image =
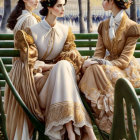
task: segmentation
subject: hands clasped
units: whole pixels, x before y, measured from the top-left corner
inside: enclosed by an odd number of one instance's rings
[[[106,65],[110,65],[111,66],[112,65],[110,61],[103,59],[96,58],[93,58],[85,60],[83,66],[82,65],[82,70],[84,73],[86,69],[91,65],[95,64]]]

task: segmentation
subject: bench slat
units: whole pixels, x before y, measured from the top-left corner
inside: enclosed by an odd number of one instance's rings
[[[96,47],[96,45],[97,41],[78,41],[80,40],[76,41],[78,40],[75,41],[76,47]],[[0,48],[14,48],[14,42],[0,42]],[[135,50],[140,50],[140,44],[136,44],[136,46]]]
[[[7,72],[10,72],[10,70],[12,69],[12,65],[8,65],[8,66],[7,65],[5,67],[7,71]],[[0,73],[0,75],[2,74]],[[0,72],[2,72],[0,71]]]
[[[76,39],[97,39],[98,38],[98,34],[75,34]],[[14,38],[13,34],[0,34],[0,40],[14,40]],[[139,38],[137,42],[140,42],[140,40]]]
[[[0,80],[0,87],[5,87],[5,82],[6,84],[5,80]]]
[[[140,44],[136,44],[136,46],[135,50],[140,50]]]
[[[4,77],[2,73],[0,73],[0,80],[4,80]]]
[[[14,40],[14,38],[13,34],[0,34],[0,40]]]
[[[20,54],[19,50],[0,50],[0,56],[3,57],[19,57],[20,55]],[[92,56],[94,51],[95,50],[81,50],[79,51],[82,56]],[[134,56],[137,58],[140,58],[140,52],[134,52]]]
[[[6,64],[12,64],[12,58],[2,58],[3,63]]]
[[[76,47],[96,47],[96,41],[75,41]]]
[[[3,98],[4,94],[4,91],[1,91],[1,95]]]
[[[3,57],[19,57],[20,55],[19,50],[0,50],[0,56]]]
[[[14,42],[0,42],[0,48],[14,48]]]
[[[84,39],[97,39],[98,38],[98,34],[75,34],[76,39],[81,39],[79,40]]]
[[[134,52],[134,56],[137,58],[140,58],[140,52]]]
[[[139,94],[140,96],[140,88],[135,88],[135,90],[138,96]]]
[[[94,52],[94,50],[81,50],[79,51],[82,56],[93,56]]]

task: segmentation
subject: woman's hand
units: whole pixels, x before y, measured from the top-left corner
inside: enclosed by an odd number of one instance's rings
[[[55,64],[46,64],[43,66],[41,66],[43,72],[46,71],[50,71],[48,70],[52,69]]]
[[[95,64],[99,64],[97,63],[99,62],[95,61],[88,59],[89,60],[85,60],[84,63],[82,67],[82,71],[85,72],[85,71],[90,65]]]

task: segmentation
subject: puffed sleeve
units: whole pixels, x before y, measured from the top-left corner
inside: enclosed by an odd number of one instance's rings
[[[103,39],[102,32],[103,26],[103,22],[101,22],[98,28],[98,40],[96,46],[95,52],[94,53],[94,57],[98,58],[102,58],[100,59],[104,58],[106,50],[103,43]]]
[[[130,61],[133,56],[135,50],[136,44],[137,41],[140,36],[140,26],[138,25],[132,25],[128,30],[128,31],[126,35],[126,42],[123,50],[119,58],[115,60],[111,61],[112,65],[116,66],[122,69],[126,68],[130,62]]]
[[[20,50],[20,59],[23,63],[27,63],[30,67],[33,67],[38,57],[38,52],[32,36],[26,32],[22,30],[21,30],[17,31],[17,32],[15,36],[15,47]]]
[[[71,28],[69,28],[68,35],[65,43],[64,46],[63,50],[57,58],[57,61],[62,60],[66,60],[73,64],[73,65],[75,69],[76,73],[80,73],[79,72],[81,69],[83,63],[85,59],[83,58],[82,57],[76,48],[76,45],[74,41],[75,41],[75,37],[73,33],[72,32]]]

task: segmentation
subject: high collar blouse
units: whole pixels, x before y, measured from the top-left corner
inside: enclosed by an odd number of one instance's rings
[[[39,23],[30,27],[32,34],[34,40],[37,47],[39,56],[39,60],[52,60],[57,57],[62,50],[64,46],[68,33],[68,27],[58,22],[52,27],[48,24],[48,22],[44,19]]]

